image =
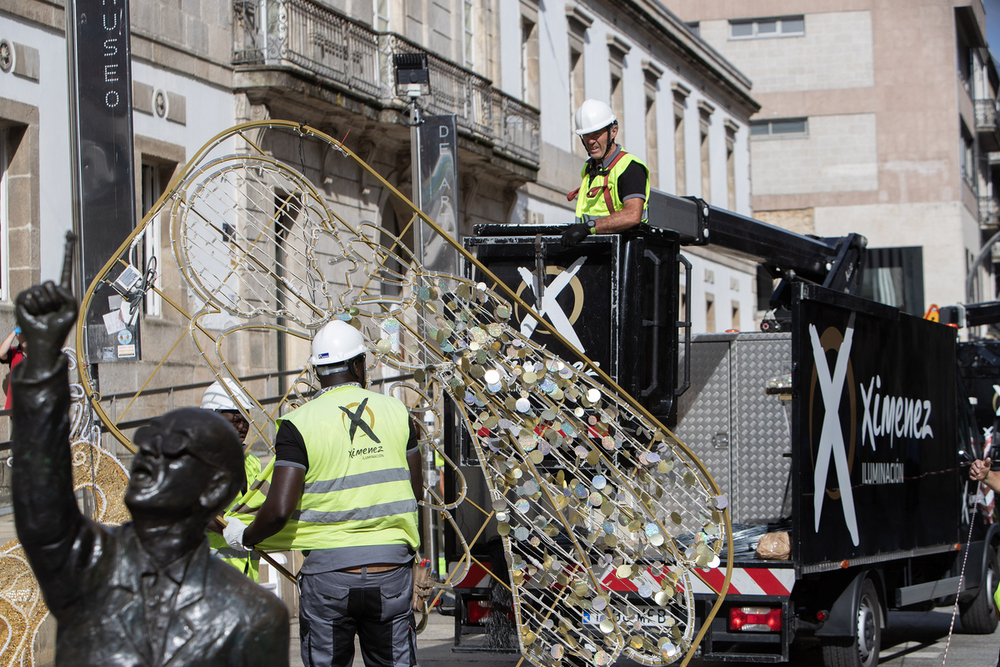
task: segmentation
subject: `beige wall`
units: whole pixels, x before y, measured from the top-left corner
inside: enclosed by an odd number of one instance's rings
[[[969,227],[969,215],[958,201],[949,202],[820,207],[815,209],[815,234],[822,236],[839,236],[854,232],[864,234],[871,247],[900,246],[923,246],[925,307],[931,304],[949,305],[965,301],[964,289],[966,270],[966,247],[969,240],[963,230]]]
[[[232,53],[231,3],[223,3],[216,0],[185,0],[181,2],[158,0],[142,0],[130,3],[131,23],[133,35],[147,37],[198,58],[204,58],[219,64],[229,64]]]
[[[700,27],[701,36],[719,50],[722,55],[739,66],[742,72],[752,79],[754,95],[766,93],[866,87],[874,85],[874,73],[871,13],[866,11],[806,14],[804,36],[761,39],[729,39],[729,20],[702,21]]]
[[[957,201],[961,196],[958,157],[958,90],[953,2],[942,0],[925,0],[916,4],[908,0],[875,1],[791,0],[675,0],[670,7],[686,21],[701,20],[703,37],[752,77],[754,96],[763,107],[754,119],[808,116],[812,135],[816,116],[851,114],[875,114],[876,124],[875,147],[878,165],[878,190],[867,187],[851,192],[826,186],[808,190],[791,181],[781,188],[773,176],[765,188],[759,161],[774,149],[765,142],[751,141],[754,164],[754,208],[765,210],[863,204]],[[805,15],[805,37],[729,41],[728,20],[733,19],[800,14]],[[839,33],[851,42],[847,50],[823,33]],[[842,71],[849,61],[862,72],[849,74]],[[863,35],[870,37],[870,45],[861,44]],[[816,199],[801,196],[813,192]]]
[[[758,210],[754,212],[755,218],[766,223],[784,228],[799,234],[807,235],[816,233],[815,228],[814,210],[810,208],[804,209],[789,209],[773,211]]]
[[[808,137],[795,139],[775,137],[752,141],[753,158],[752,179],[755,194],[764,195],[876,190],[878,186],[877,142],[875,113],[864,114],[810,117],[808,123]]]
[[[956,92],[960,87],[956,74],[956,42],[952,2],[925,3],[917,12],[908,3],[894,2],[873,10],[873,31],[879,86],[875,109],[879,116],[880,201],[904,203],[918,201],[953,201],[959,196],[958,131]],[[947,166],[944,174],[933,166],[943,161]]]
[[[877,3],[870,0],[845,3],[765,0],[742,2],[681,0],[671,7],[685,20],[701,20],[702,36],[752,78],[754,95],[763,107],[754,118],[809,117],[811,138],[821,127],[819,117],[852,114],[874,114],[876,130],[873,146],[878,164],[877,190],[865,179],[864,187],[834,187],[825,179],[811,179],[786,166],[784,186],[779,175],[766,175],[758,162],[769,160],[776,149],[769,141],[751,141],[754,164],[754,209],[804,208],[813,205],[836,205],[952,201],[960,198],[958,154],[958,94],[954,10],[951,2],[928,0],[915,9],[912,2],[901,0]],[[801,13],[805,16],[805,36],[747,40],[728,40],[728,19],[789,15]],[[819,195],[815,201],[801,198],[806,192]],[[848,196],[830,197],[830,192],[852,192]],[[858,137],[845,135],[845,140],[854,144]],[[817,141],[820,152],[828,148]]]
[[[964,300],[967,257],[982,244],[974,198],[962,184],[959,154],[961,122],[975,133],[973,105],[957,74],[956,7],[972,5],[970,16],[983,25],[982,3],[940,0],[672,0],[671,7],[684,21],[700,21],[701,36],[753,79],[752,92],[763,108],[753,119],[808,117],[808,138],[787,140],[757,139],[751,141],[754,210],[767,211],[778,222],[801,218],[779,212],[813,210],[816,233],[825,236],[859,232],[868,236],[871,246],[924,246],[926,303],[946,304]],[[747,40],[729,40],[729,20],[802,14],[805,19],[805,36]]]

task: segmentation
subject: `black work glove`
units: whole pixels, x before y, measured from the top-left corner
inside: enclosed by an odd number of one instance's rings
[[[567,227],[562,234],[561,240],[564,247],[575,247],[583,240],[590,235],[590,226],[584,223],[577,223]]]

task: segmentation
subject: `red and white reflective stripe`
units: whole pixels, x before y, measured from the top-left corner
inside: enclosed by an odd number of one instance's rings
[[[788,568],[734,568],[728,592],[731,595],[753,595],[786,596],[790,595],[795,581],[795,570]],[[647,583],[656,590],[662,580],[662,576],[653,576],[648,569],[633,580],[617,578],[615,567],[606,570],[601,578],[602,586],[609,590],[624,592],[636,592],[638,584]],[[725,569],[699,569],[695,571],[696,576],[691,577],[692,593],[697,594],[715,594],[721,589],[725,579]]]
[[[633,592],[637,591],[637,586],[631,581],[627,579],[621,579],[616,576],[616,570],[613,566],[606,569],[600,579],[602,587],[608,590]],[[654,584],[658,585],[659,580],[652,576],[648,570],[639,575],[638,579],[642,580],[651,579]]]
[[[727,595],[752,595],[787,596],[791,594],[795,581],[794,568],[734,568]],[[632,580],[617,578],[616,568],[611,566],[604,571],[600,578],[602,587],[608,590],[623,592],[636,592],[639,584],[646,583],[656,591],[664,576],[655,576],[647,569]],[[722,587],[725,577],[725,569],[697,569],[691,578],[692,594],[716,594]],[[459,588],[486,588],[490,586],[491,580],[488,563],[482,565],[473,563],[461,581],[452,584]],[[583,568],[577,564],[572,564],[565,569],[568,576]],[[456,569],[458,563],[449,563],[449,574]],[[553,588],[562,588],[554,584]]]
[[[490,586],[490,582],[492,578],[489,570],[491,569],[488,563],[481,565],[478,563],[472,563],[465,575],[460,582],[453,582],[452,585],[459,588],[486,588]],[[450,576],[458,567],[457,562],[449,563],[448,572]]]
[[[753,595],[786,596],[790,595],[795,583],[795,574],[792,568],[734,568],[727,595]],[[697,569],[695,573],[697,579],[693,587],[693,593],[716,593],[722,588],[725,578],[725,569]]]

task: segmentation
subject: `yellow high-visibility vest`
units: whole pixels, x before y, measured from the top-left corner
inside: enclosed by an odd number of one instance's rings
[[[415,551],[419,545],[417,504],[412,491],[406,449],[409,433],[409,414],[405,405],[396,399],[348,384],[330,390],[277,421],[289,421],[298,429],[306,446],[309,462],[305,477],[303,494],[293,515],[280,532],[257,545],[268,550],[306,550],[405,544]]]
[[[230,548],[227,544],[223,536],[217,533],[209,532],[208,535],[210,547],[214,550],[217,557],[246,575],[255,582],[259,582],[259,567],[260,555],[252,551],[242,553]],[[246,453],[244,457],[245,474],[248,486],[252,485],[261,472],[260,460],[254,455]],[[240,508],[243,502],[243,496],[238,496],[232,508]],[[256,508],[264,501],[264,494],[256,494]],[[253,517],[246,518],[245,523],[252,521]],[[232,515],[232,509],[226,515]]]
[[[644,163],[625,151],[620,151],[606,172],[602,171],[592,178],[588,176],[586,163],[581,170],[582,183],[577,195],[576,222],[589,222],[594,219],[608,216],[613,212],[621,209],[623,204],[618,191],[618,178],[631,163],[638,163],[646,170],[645,197],[641,220],[642,224],[648,222],[648,204],[650,193],[648,169]]]

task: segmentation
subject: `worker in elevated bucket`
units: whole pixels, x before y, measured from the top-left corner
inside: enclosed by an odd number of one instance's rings
[[[647,207],[650,193],[648,167],[634,156],[624,151],[615,141],[618,131],[618,119],[607,103],[588,98],[577,110],[574,118],[575,128],[589,157],[581,172],[582,182],[580,188],[568,194],[567,200],[577,199],[576,222],[566,228],[562,235],[562,245],[569,247],[576,246],[589,235],[620,233],[649,220]]]

